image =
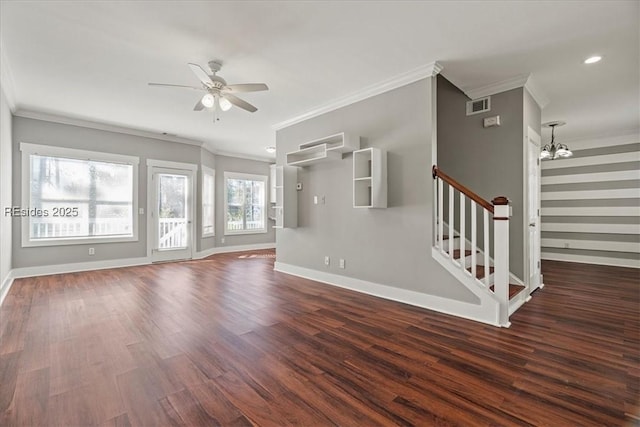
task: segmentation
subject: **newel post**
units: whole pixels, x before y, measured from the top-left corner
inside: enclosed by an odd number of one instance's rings
[[[493,217],[494,225],[494,294],[497,298],[499,303],[499,316],[498,321],[501,326],[506,327],[510,326],[509,317],[509,223],[510,211],[509,200],[503,196],[498,196],[493,199],[494,213]]]

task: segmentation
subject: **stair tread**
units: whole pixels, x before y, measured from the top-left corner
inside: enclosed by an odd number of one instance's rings
[[[525,287],[521,285],[517,284],[511,284],[510,282],[509,287],[509,299],[511,299],[521,292],[521,291],[525,289]],[[494,289],[494,285],[490,285],[490,290],[493,291]]]
[[[485,273],[484,266],[482,265],[476,265],[476,278],[480,279],[485,277]],[[489,274],[493,274],[494,270],[494,267],[489,267]],[[468,269],[467,267],[467,271],[471,273],[472,269],[470,266]]]
[[[455,259],[459,259],[461,255],[461,250],[459,249],[454,249],[453,254],[453,258]],[[465,250],[465,257],[469,256],[473,253],[472,252],[471,250]]]

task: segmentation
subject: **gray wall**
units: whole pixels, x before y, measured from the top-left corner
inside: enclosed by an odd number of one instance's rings
[[[12,267],[11,241],[12,237],[12,220],[10,216],[6,216],[4,212],[4,208],[12,206],[12,187],[11,183],[12,165],[12,118],[10,110],[4,91],[0,89],[0,208],[2,211],[0,213],[0,296],[2,293],[2,285]]]
[[[13,206],[21,206],[21,153],[18,146],[23,142],[137,156],[140,158],[138,199],[139,207],[147,207],[147,171],[146,162],[147,158],[197,164],[203,164],[216,169],[216,240],[221,234],[219,222],[223,216],[223,201],[221,195],[221,173],[226,165],[224,160],[219,164],[214,156],[195,145],[188,145],[131,135],[20,117],[13,117]],[[139,216],[139,239],[135,242],[110,243],[40,247],[21,247],[21,220],[13,220],[13,268],[46,265],[143,257],[147,255],[146,216]],[[197,227],[196,250],[203,250],[213,247],[214,238],[205,239],[201,238],[201,192],[198,191],[196,202],[196,221]],[[264,243],[265,235],[247,235],[231,244]],[[245,170],[240,169],[235,171],[254,173],[255,167],[253,163],[262,164],[264,169],[268,171],[268,162],[240,161],[240,165],[249,167]],[[95,256],[88,256],[88,249],[95,246]],[[273,243],[273,233],[269,234],[271,239]],[[202,180],[198,179],[198,188]]]
[[[230,246],[269,243],[275,242],[275,230],[271,227],[275,224],[271,220],[267,219],[267,233],[255,234],[231,235],[224,236],[224,172],[235,172],[262,175],[269,177],[269,167],[270,163],[266,162],[225,156],[215,155],[216,184],[215,182],[216,191],[215,198],[216,202],[215,238],[216,246]],[[267,186],[267,197],[269,197],[269,189]],[[221,241],[224,237],[224,243]]]
[[[277,131],[277,164],[284,164],[285,152],[295,151],[300,143],[345,131],[361,136],[361,148],[374,146],[388,151],[388,209],[354,209],[352,199],[352,155],[348,154],[341,160],[330,161],[299,169],[297,180],[303,184],[303,190],[298,192],[298,227],[294,229],[277,229],[277,262],[324,271],[399,288],[470,302],[477,302],[476,298],[431,257],[432,227],[432,180],[430,174],[432,144],[431,137],[431,79],[429,78],[362,101]],[[326,204],[313,205],[313,195],[325,196]],[[346,259],[346,269],[338,269],[339,258]],[[329,267],[324,266],[324,256],[330,256],[332,261]]]
[[[440,169],[490,202],[494,197],[502,195],[510,199],[513,211],[510,221],[510,271],[522,279],[524,275],[524,216],[525,202],[523,195],[524,170],[523,131],[524,113],[523,88],[519,88],[491,96],[491,111],[470,116],[466,116],[466,103],[469,99],[463,92],[439,74],[437,78],[437,164]],[[500,115],[501,127],[483,128],[483,118]],[[481,233],[478,241],[482,242]]]
[[[553,216],[545,214],[545,208],[564,207],[577,207],[587,210],[594,207],[611,207],[640,206],[640,164],[637,160],[640,150],[639,137],[635,135],[622,141],[620,145],[605,146],[598,148],[582,148],[580,140],[567,143],[574,154],[572,158],[542,162],[543,184],[545,178],[582,174],[601,173],[620,171],[635,171],[636,179],[612,181],[588,182],[578,179],[567,179],[568,182],[542,185],[543,228],[542,237],[542,258],[602,264],[624,265],[640,267],[640,233],[609,233],[599,232],[592,228],[602,224],[628,224],[640,229],[640,215],[625,216]],[[597,156],[609,154],[628,154],[630,161],[619,163],[607,163]],[[565,224],[574,224],[584,227],[584,231],[544,231],[547,226],[561,227]],[[629,189],[636,198],[623,198],[607,195],[607,190],[624,190]],[[601,190],[605,192],[603,197],[596,199],[586,199],[581,191],[589,191]],[[545,197],[553,196],[554,192],[568,192],[561,200],[545,200]],[[596,164],[581,166],[573,165],[575,159],[585,159]],[[621,241],[631,248],[622,250],[614,245]],[[556,141],[567,142],[561,140],[561,132],[556,132]],[[545,141],[550,140],[545,135]],[[605,143],[607,138],[601,138]]]

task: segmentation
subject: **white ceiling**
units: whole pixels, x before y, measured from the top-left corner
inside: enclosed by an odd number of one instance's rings
[[[444,66],[443,74],[465,91],[530,73],[550,102],[543,111],[543,121],[564,120],[569,123],[556,135],[566,140],[638,130],[640,85],[639,1],[610,1],[456,1],[244,2],[71,2],[59,1],[1,2],[0,37],[3,45],[4,71],[9,65],[16,107],[21,110],[42,112],[161,133],[165,132],[204,142],[209,150],[268,157],[263,148],[276,143],[273,125],[375,84],[437,60]],[[220,74],[229,83],[266,82],[271,90],[241,96],[259,108],[254,114],[233,108],[214,124],[210,113],[191,111],[199,96],[192,90],[148,87],[147,82],[198,85],[187,63],[192,61],[203,66],[216,57],[225,63]],[[588,66],[581,62],[593,53],[604,56],[602,62]]]

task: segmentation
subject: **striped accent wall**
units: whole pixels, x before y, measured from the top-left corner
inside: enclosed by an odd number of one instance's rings
[[[572,158],[542,161],[542,180],[541,207],[542,225],[541,242],[543,259],[623,266],[640,268],[640,135],[633,135],[567,143],[574,154]]]

